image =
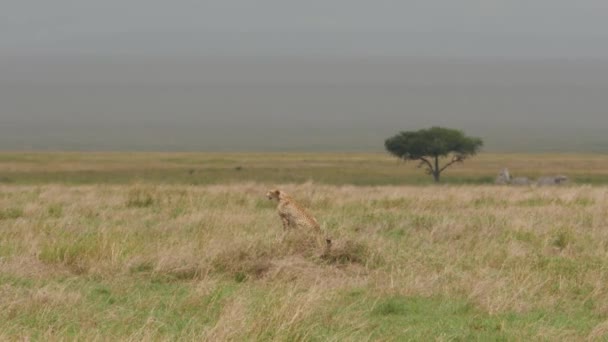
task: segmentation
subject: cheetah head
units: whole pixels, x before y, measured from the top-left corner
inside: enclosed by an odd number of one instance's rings
[[[273,200],[273,199],[277,200],[281,199],[280,198],[281,191],[277,189],[274,189],[267,192],[266,195],[269,200]]]

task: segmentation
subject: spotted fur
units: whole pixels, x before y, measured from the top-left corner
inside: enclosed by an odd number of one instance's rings
[[[320,233],[321,231],[320,227],[316,219],[305,209],[297,203],[294,199],[284,192],[280,190],[271,190],[265,195],[271,200],[277,200],[278,202],[277,210],[282,222],[284,230],[295,229],[300,229],[309,230],[316,233]]]

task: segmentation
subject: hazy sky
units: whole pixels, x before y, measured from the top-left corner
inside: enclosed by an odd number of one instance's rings
[[[178,0],[174,1],[158,0],[0,0],[0,55],[104,55],[243,56],[381,56],[543,58],[608,58],[608,1],[602,0],[385,0],[314,0],[300,1],[278,0]]]
[[[441,125],[459,128],[485,139],[488,149],[531,151],[550,150],[608,151],[608,0],[364,0],[223,0],[219,1],[115,0],[0,0],[0,149],[275,150],[382,150],[384,139],[399,131]]]

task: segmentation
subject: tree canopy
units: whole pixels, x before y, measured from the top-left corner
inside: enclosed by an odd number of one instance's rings
[[[411,160],[420,161],[419,167],[424,167],[428,174],[433,175],[435,181],[439,182],[441,173],[450,166],[456,163],[462,162],[468,157],[476,154],[483,145],[483,141],[479,138],[466,136],[462,131],[458,130],[440,127],[433,127],[428,129],[423,129],[416,131],[403,131],[385,141],[385,147],[388,152],[403,160]],[[451,160],[440,167],[438,159],[451,156]]]

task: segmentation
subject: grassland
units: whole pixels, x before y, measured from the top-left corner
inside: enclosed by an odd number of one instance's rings
[[[608,188],[577,183],[564,187],[510,187],[461,183],[492,176],[503,166],[527,175],[562,173],[575,177],[603,180],[606,161],[600,156],[482,156],[453,171],[453,184],[438,186],[403,185],[405,176],[421,172],[378,155],[239,155],[3,154],[0,173],[10,180],[0,185],[0,340],[284,340],[329,341],[362,340],[602,340],[608,333]],[[312,210],[335,243],[335,252],[330,258],[298,236],[283,236],[273,204],[262,196],[271,184],[291,193]],[[189,168],[213,178],[190,183]],[[347,183],[359,175],[367,175],[359,186]],[[157,170],[149,178],[144,171]],[[280,183],[270,181],[279,174]],[[340,171],[344,179],[332,174]]]
[[[297,153],[268,153],[264,154],[248,153],[98,153],[8,153],[0,153],[0,184],[46,184],[50,183],[69,184],[129,184],[135,182],[163,184],[181,184],[194,185],[239,183],[248,181],[271,184],[302,183],[311,180],[317,183],[340,185],[431,185],[432,179],[416,167],[417,163],[403,163],[383,153],[317,153],[313,154]],[[534,178],[544,175],[564,174],[569,176],[575,184],[608,184],[608,156],[601,154],[494,154],[484,153],[461,164],[448,169],[443,176],[443,181],[448,184],[491,184],[499,171],[507,166],[514,176],[525,176]]]

